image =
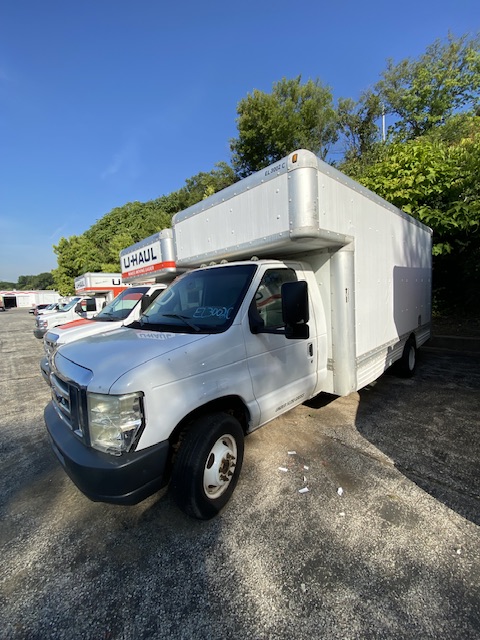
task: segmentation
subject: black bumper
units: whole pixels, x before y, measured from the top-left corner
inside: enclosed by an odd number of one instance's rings
[[[52,403],[49,403],[43,413],[52,448],[67,474],[78,488],[92,501],[129,505],[136,504],[166,485],[168,481],[167,469],[170,451],[169,442],[165,441],[141,451],[128,453],[117,457],[86,447],[74,434],[58,415]]]

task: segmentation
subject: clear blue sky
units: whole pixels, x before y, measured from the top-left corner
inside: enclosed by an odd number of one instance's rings
[[[378,0],[342,0],[327,2],[320,0],[240,0],[184,0],[180,3],[150,0],[0,0],[0,280],[16,282],[19,275],[37,274],[57,266],[52,247],[60,238],[82,233],[110,210],[131,201],[147,201],[181,188],[188,177],[212,170],[218,161],[230,161],[229,140],[236,135],[236,104],[255,89],[271,93],[273,83],[285,78],[318,79],[331,88],[334,98],[349,97],[355,98],[377,82],[389,59],[417,58],[436,39],[445,38],[450,30],[456,37],[480,30],[480,0],[407,0],[391,3]]]

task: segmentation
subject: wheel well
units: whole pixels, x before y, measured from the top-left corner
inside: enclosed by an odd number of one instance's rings
[[[242,399],[237,396],[226,396],[209,402],[197,408],[183,418],[170,435],[169,441],[173,451],[177,451],[185,434],[189,429],[194,421],[200,417],[209,413],[220,412],[224,412],[236,417],[246,435],[249,421],[249,412]]]

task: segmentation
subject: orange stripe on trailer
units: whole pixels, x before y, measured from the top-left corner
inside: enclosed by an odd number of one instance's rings
[[[147,274],[152,274],[163,270],[169,268],[176,268],[176,263],[173,261],[166,261],[153,265],[149,265],[121,273],[123,278]]]

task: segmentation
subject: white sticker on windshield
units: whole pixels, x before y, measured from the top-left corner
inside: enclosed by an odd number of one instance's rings
[[[195,311],[193,315],[194,318],[205,318],[214,317],[229,320],[234,307],[198,307]]]

